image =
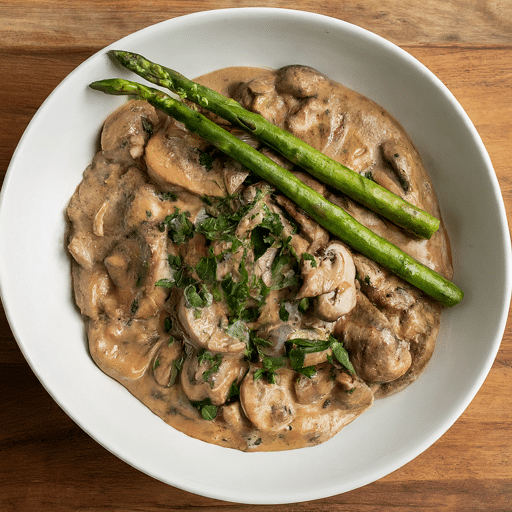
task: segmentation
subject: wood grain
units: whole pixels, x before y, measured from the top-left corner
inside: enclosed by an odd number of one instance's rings
[[[215,1],[187,0],[145,0],[143,4],[129,0],[89,0],[77,3],[73,0],[0,0],[0,30],[3,48],[22,52],[59,51],[84,51],[98,49],[128,34],[152,24],[171,18],[203,10],[245,7],[265,7],[292,8],[332,16],[368,29],[398,44],[435,45],[499,45],[512,43],[512,4],[506,0],[448,0],[444,1],[410,0],[403,2],[396,0],[365,0],[354,2],[347,0],[328,1],[300,0],[292,4],[285,0],[265,0],[258,2],[246,0],[219,0]]]
[[[167,486],[135,470],[105,450],[74,424],[50,397],[34,375],[14,340],[4,313],[0,307],[0,390],[3,402],[0,411],[0,511],[24,511],[146,511],[209,510],[220,511],[344,511],[365,512],[430,510],[443,511],[512,511],[512,409],[508,391],[512,377],[512,318],[508,323],[497,359],[479,393],[457,422],[434,445],[404,467],[373,484],[345,494],[313,502],[289,505],[252,507],[211,500]],[[293,7],[341,18],[373,31],[402,46],[435,73],[455,95],[475,125],[489,153],[500,184],[510,222],[512,211],[512,95],[512,3],[507,1],[421,0],[314,1],[296,0]],[[96,0],[0,0],[0,183],[22,133],[39,106],[58,83],[81,62],[106,45],[134,31],[163,20],[196,11],[240,6],[289,7],[289,1],[266,1],[148,0],[144,2]]]

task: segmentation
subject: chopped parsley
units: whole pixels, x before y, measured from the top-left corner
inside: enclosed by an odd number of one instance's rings
[[[298,305],[298,309],[301,313],[305,313],[308,309],[310,304],[310,299],[307,297],[305,297],[300,300]]]
[[[203,419],[210,421],[214,420],[217,415],[218,411],[218,407],[212,404],[210,398],[207,398],[201,401],[190,401],[191,405],[197,409],[200,413]]]
[[[286,303],[283,302],[280,307],[279,313],[279,317],[281,321],[286,322],[290,319],[289,318],[290,315],[287,309],[286,308]]]
[[[182,262],[180,256],[173,255],[169,254],[168,257],[168,262],[171,269],[175,270],[179,270],[182,266]]]
[[[183,244],[193,237],[195,233],[194,224],[189,220],[190,214],[188,211],[182,212],[176,206],[175,212],[164,219],[164,223],[167,225],[168,231],[168,235],[175,244],[179,245]]]
[[[275,238],[271,234],[269,230],[261,226],[258,226],[252,230],[251,235],[251,242],[253,246],[254,250],[254,260],[256,261],[274,244]]]
[[[275,383],[278,369],[288,367],[310,379],[316,372],[315,366],[305,366],[306,354],[328,350],[327,361],[341,365],[350,372],[355,373],[342,343],[331,336],[326,340],[293,339],[286,342],[284,356],[270,355],[271,341],[259,336],[257,331],[251,330],[250,323],[258,319],[269,294],[274,291],[280,291],[279,319],[284,322],[289,321],[292,311],[307,312],[310,306],[310,299],[293,300],[293,293],[300,285],[300,261],[309,261],[312,267],[319,265],[314,255],[304,252],[298,256],[293,249],[292,236],[284,237],[283,217],[273,211],[264,200],[270,189],[257,189],[254,199],[247,204],[238,193],[225,198],[203,197],[204,211],[193,224],[189,213],[176,207],[174,213],[166,217],[162,224],[167,231],[169,239],[177,246],[184,244],[198,234],[206,238],[207,254],[200,257],[199,261],[192,266],[174,250],[168,256],[170,277],[157,281],[156,286],[182,290],[186,306],[193,309],[195,318],[200,318],[202,308],[210,307],[214,302],[224,302],[227,307],[227,319],[218,326],[230,336],[246,343],[245,357],[253,368],[253,380],[264,379],[269,383]],[[213,377],[221,368],[222,356],[203,349],[197,352],[198,364],[203,366],[202,379],[213,386]],[[208,399],[191,403],[205,420],[214,420],[219,409]],[[265,280],[254,271],[255,264],[271,248],[275,250]],[[174,383],[183,366],[185,355],[172,363],[170,385]],[[208,170],[213,164],[214,154],[207,151],[200,154],[200,162]],[[234,380],[227,395],[228,401],[239,396],[239,384]],[[230,270],[218,279],[219,271],[227,261]],[[169,333],[172,327],[171,320],[166,318],[163,329]],[[293,233],[298,230],[292,221]],[[175,339],[171,335],[169,345]]]
[[[187,307],[192,308],[200,308],[209,307],[213,301],[213,297],[204,284],[200,286],[194,283],[187,286],[184,291],[184,295]]]
[[[176,194],[172,192],[159,192],[158,195],[159,199],[163,201],[165,201],[176,202],[178,198],[177,194]]]
[[[227,399],[226,397],[226,402],[228,402],[239,397],[240,393],[240,388],[239,384],[235,381],[233,381],[228,392]]]
[[[310,372],[309,367],[304,368],[304,362],[307,354],[319,352],[326,350],[330,348],[336,360],[346,369],[352,374],[356,373],[349,359],[348,353],[341,342],[331,335],[327,340],[311,340],[300,338],[290,340],[286,342],[287,350],[287,355],[290,360],[291,367],[296,371],[307,375]],[[329,362],[330,357],[326,358]],[[304,369],[308,371],[305,374]]]
[[[304,252],[302,255],[302,257],[303,259],[311,262],[311,267],[315,268],[317,267],[317,263],[315,257],[312,255],[308,253]]]
[[[199,162],[206,170],[208,172],[212,170],[214,161],[215,159],[214,155],[211,153],[206,151],[202,151],[199,156]]]
[[[172,362],[170,375],[168,383],[168,387],[172,387],[176,382],[177,378],[183,367],[184,362],[186,358],[186,353],[183,353],[180,357]],[[169,345],[171,344],[173,343],[169,343]]]
[[[217,260],[215,256],[210,256],[208,257],[203,257],[195,268],[196,273],[199,279],[199,280],[210,283],[215,283],[217,280]]]
[[[285,366],[286,362],[286,358],[281,356],[271,357],[273,356],[264,356],[261,361],[262,368],[257,369],[254,373],[254,380],[258,380],[264,376],[270,384],[275,384],[275,378],[277,370]]]
[[[210,368],[206,370],[202,373],[202,377],[205,382],[209,382],[213,374],[218,372],[219,369],[222,362],[222,356],[220,353],[213,355],[205,349],[201,349],[198,353],[198,364],[201,365],[204,363],[210,363]],[[210,384],[213,386],[213,383]]]

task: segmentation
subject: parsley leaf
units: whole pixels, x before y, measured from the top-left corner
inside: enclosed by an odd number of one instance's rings
[[[150,135],[152,135],[154,130],[153,123],[148,119],[144,117],[141,118],[143,130],[149,134]]]
[[[169,380],[167,385],[170,387],[174,385],[176,381],[180,371],[182,370],[184,362],[186,357],[186,353],[183,353],[178,359],[174,360],[171,366],[171,370]]]
[[[202,375],[204,382],[208,382],[212,375],[218,371],[222,362],[222,356],[220,353],[213,355],[209,352],[203,349],[198,352],[198,364],[200,365],[206,362],[211,364],[210,368],[204,371]]]
[[[204,151],[200,153],[199,158],[199,163],[205,168],[207,172],[211,171],[213,167],[213,163],[215,159],[212,154],[211,154]]]
[[[304,367],[305,356],[310,353],[314,353],[324,351],[330,347],[331,341],[329,340],[310,340],[302,338],[297,338],[286,341],[287,352],[290,362],[291,367],[296,371],[305,375],[314,374],[311,369],[315,367]]]
[[[210,421],[214,420],[218,412],[218,408],[212,404],[210,398],[207,398],[201,401],[190,401],[191,405],[197,409],[198,409],[203,419]]]
[[[197,226],[197,232],[204,234],[208,240],[222,240],[229,241],[233,238],[237,223],[228,217],[223,215],[220,215],[216,217],[207,217]]]
[[[333,337],[331,335],[330,340],[329,339],[333,353],[333,354],[341,365],[345,367],[350,373],[355,374],[355,371],[350,361],[348,353],[341,343]]]
[[[250,289],[248,283],[249,279],[249,275],[244,263],[245,254],[239,265],[240,281],[235,281],[229,273],[222,281],[221,285],[227,305],[234,318],[239,319],[245,309],[247,301],[250,296]]]
[[[237,338],[243,341],[247,341],[249,339],[249,335],[247,326],[244,320],[239,319],[235,321],[226,327],[225,332],[232,337]]]
[[[176,202],[178,198],[177,194],[170,192],[159,192],[158,195],[159,199],[163,200],[164,201]]]
[[[212,283],[216,282],[217,276],[217,261],[214,255],[209,257],[202,257],[195,269],[197,275],[200,280]]]
[[[189,284],[184,291],[184,295],[187,307],[192,308],[202,308],[211,306],[213,301],[213,297],[204,284],[200,288],[198,284]]]
[[[286,308],[286,304],[287,303],[283,302],[280,307],[279,313],[279,317],[283,322],[287,322],[289,318],[289,313],[287,309]]]
[[[155,286],[166,288],[172,288],[176,285],[175,284],[174,280],[170,279],[161,279],[155,282]]]
[[[270,384],[275,384],[275,378],[277,370],[285,366],[286,362],[286,358],[279,356],[274,357],[268,356],[263,357],[261,363],[263,367],[255,371],[254,376],[254,380],[258,380],[264,376]]]
[[[291,252],[282,247],[280,252],[274,259],[271,266],[272,283],[271,284],[268,291],[275,290],[280,290],[286,288],[291,288],[297,286],[299,282],[299,278],[296,272],[296,267],[295,269],[296,262],[294,258],[292,258]],[[262,285],[262,292],[267,290]]]
[[[309,378],[311,378],[316,374],[316,370],[315,366],[309,366],[305,367],[302,367],[295,370],[298,373],[302,374]]]
[[[240,393],[240,388],[239,384],[235,381],[233,381],[231,385],[227,395],[226,402],[228,402],[233,399],[239,397]]]
[[[168,262],[171,269],[175,270],[179,270],[182,266],[182,264],[180,256],[168,254]]]
[[[265,355],[262,349],[263,348],[272,346],[272,342],[263,338],[258,337],[256,331],[250,331],[246,344],[245,355],[246,359],[252,363],[259,363],[265,356]]]
[[[263,204],[262,207],[264,213],[264,217],[260,225],[262,228],[266,228],[273,234],[278,237],[280,236],[284,228],[279,215],[276,213],[272,212],[266,204]]]
[[[310,304],[310,300],[308,297],[304,297],[299,301],[298,308],[301,313],[305,313],[308,309]]]
[[[193,237],[195,233],[194,225],[189,219],[190,214],[188,211],[184,212],[180,212],[179,208],[176,207],[174,213],[165,217],[164,222],[168,228],[168,235],[175,244],[179,245],[183,244]]]
[[[314,269],[315,268],[317,267],[317,263],[316,260],[313,255],[305,252],[302,255],[303,259],[311,261],[311,265]]]
[[[269,230],[260,226],[257,226],[252,230],[251,235],[251,242],[253,247],[254,253],[254,258],[256,262],[271,246],[274,242],[274,239],[271,235]]]

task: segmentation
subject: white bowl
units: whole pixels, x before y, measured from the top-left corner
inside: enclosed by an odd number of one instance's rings
[[[244,453],[196,441],[166,425],[119,385],[100,371],[89,358],[82,321],[72,302],[69,267],[64,240],[66,205],[95,152],[101,123],[108,113],[125,100],[91,91],[86,85],[95,80],[129,74],[116,68],[105,54],[109,47],[86,60],[57,87],[34,116],[13,157],[3,187],[0,205],[0,271],[2,299],[10,325],[22,351],[40,381],[65,412],[93,438],[124,461],[159,480],[191,492],[218,499],[252,504],[301,502],[336,495],[370,483],[401,467],[429,447],[454,423],[474,397],[490,369],[503,334],[511,291],[510,241],[503,202],[490,159],[471,121],[445,86],[413,57],[380,37],[345,22],[314,14],[283,9],[247,8],[203,12],[169,20],[126,37],[111,47],[135,51],[192,77],[223,67],[237,65],[275,67],[297,63],[311,66],[378,102],[399,120],[414,140],[434,181],[453,247],[456,282],[466,293],[463,303],[443,313],[442,327],[433,359],[419,380],[398,395],[376,402],[374,406],[330,441],[317,447],[274,453]]]

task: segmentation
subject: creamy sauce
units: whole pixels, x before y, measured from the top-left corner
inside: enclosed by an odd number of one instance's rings
[[[131,101],[110,116],[102,129],[101,148],[68,205],[69,238],[75,299],[85,319],[91,356],[97,365],[172,427],[200,440],[245,451],[282,450],[310,446],[326,441],[370,407],[373,400],[396,392],[413,382],[424,369],[434,350],[441,308],[412,287],[361,255],[354,254],[285,198],[270,192],[263,184],[247,185],[248,172],[232,161],[214,154],[207,167],[201,159],[210,152],[209,145],[142,101]],[[196,80],[243,103],[355,171],[364,173],[410,202],[441,217],[432,185],[414,146],[399,124],[375,103],[308,68],[298,66],[276,71],[251,68],[226,68]],[[278,155],[270,156],[375,231],[450,279],[452,272],[449,244],[444,227],[428,241],[417,240],[295,169]],[[176,286],[179,269],[196,267],[215,253],[217,281],[232,284],[243,280],[243,271],[269,289],[263,301],[255,296],[265,288],[254,288],[244,307],[259,311],[256,317],[249,319],[242,334],[227,328],[236,306],[200,290],[192,297],[186,294],[190,288]],[[206,194],[213,200],[241,192],[235,208],[248,210],[235,227],[237,237],[248,242],[266,219],[278,219],[283,232],[256,257],[254,247],[247,252],[224,240],[211,241],[193,229],[214,213],[201,198]],[[315,368],[314,375],[299,374],[286,357],[284,365],[268,371],[262,361],[285,357],[286,344],[295,339],[326,341],[331,336],[343,342],[356,374],[333,357],[333,346],[306,355],[302,366]],[[279,254],[299,254],[300,265],[284,262],[278,277],[272,271]],[[246,353],[249,329],[265,342],[257,352],[253,343],[250,362]],[[241,138],[262,151],[269,152],[250,137],[233,130]],[[295,283],[276,288],[276,279],[288,276]],[[172,287],[161,286],[164,281],[175,283]],[[290,249],[282,240],[290,238]]]

